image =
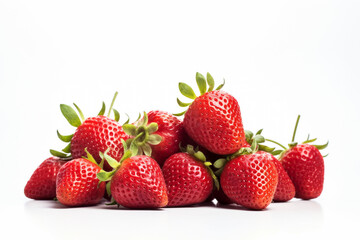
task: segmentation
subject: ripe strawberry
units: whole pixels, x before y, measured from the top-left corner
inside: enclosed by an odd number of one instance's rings
[[[123,149],[121,143],[121,139],[127,140],[129,137],[123,130],[121,125],[116,121],[105,116],[97,116],[95,117],[91,117],[87,119],[77,128],[75,133],[71,141],[71,153],[73,158],[79,158],[86,155],[84,150],[86,147],[90,154],[92,154],[97,162],[100,163],[101,159],[98,152],[103,152],[109,148],[111,149],[108,154],[114,158],[120,160],[123,153]],[[111,169],[109,165],[105,162],[104,169],[109,170]]]
[[[26,197],[37,200],[53,200],[56,196],[56,179],[58,172],[61,167],[66,161],[62,160],[57,157],[50,157],[41,163],[39,167],[35,170],[25,187],[24,192]]]
[[[293,183],[285,170],[279,160],[274,157],[273,155],[266,153],[267,157],[274,163],[278,174],[278,183],[274,197],[273,201],[278,202],[285,202],[291,200],[295,195],[295,187]]]
[[[69,144],[63,149],[63,153],[53,150],[49,150],[54,156],[63,157],[71,157],[74,159],[86,156],[85,147],[98,163],[102,162],[98,152],[103,152],[109,148],[111,149],[108,154],[119,161],[123,153],[123,149],[121,143],[121,139],[127,140],[130,137],[123,131],[122,127],[118,122],[119,118],[119,114],[112,106],[115,100],[117,93],[116,93],[107,116],[103,116],[105,109],[105,105],[103,102],[103,106],[97,117],[90,117],[85,120],[83,114],[79,108],[74,104],[80,115],[80,118],[72,107],[64,104],[59,105],[64,116],[72,126],[77,128],[73,135],[63,136],[58,131],[58,137],[63,141]],[[115,120],[109,118],[112,109],[115,115]],[[106,162],[104,168],[105,170],[112,170]]]
[[[213,191],[214,198],[217,200],[218,204],[229,205],[227,204],[232,204],[233,202],[224,192],[221,186],[221,184],[219,189],[216,189],[216,187]]]
[[[168,206],[183,206],[201,203],[205,201],[210,195],[213,189],[213,174],[209,167],[211,163],[206,161],[205,155],[201,152],[194,150],[192,146],[188,145],[186,151],[188,152],[177,153],[171,156],[166,160],[162,169],[168,192],[169,201]]]
[[[262,152],[258,151],[245,155],[241,155],[231,160],[225,165],[221,174],[220,182],[224,192],[230,199],[231,201],[250,209],[260,210],[266,208],[272,201],[278,181],[278,176],[276,168],[273,162]]]
[[[324,176],[324,161],[322,156],[318,149],[315,146],[307,144],[299,144],[286,151],[282,156],[280,160],[284,168],[287,172],[294,184],[295,185],[296,193],[295,197],[303,199],[310,199],[317,198],[321,193],[323,188]]]
[[[208,91],[204,76],[199,73],[196,74],[196,79],[200,90],[201,96],[197,97],[191,87],[184,83],[180,83],[179,86],[180,92],[185,96],[195,100],[191,103],[183,103],[178,99],[179,105],[183,107],[190,105],[185,114],[184,121],[184,126],[187,133],[195,142],[214,153],[222,155],[232,154],[244,146],[246,142],[239,105],[237,101],[234,97],[227,93],[219,90],[224,85],[220,85],[216,90],[213,90],[214,86],[214,80],[208,72],[207,76],[207,80],[209,87]]]
[[[82,158],[78,158],[68,162],[61,167],[58,174],[56,182],[56,196],[59,202],[64,205],[73,207],[76,206],[86,206],[98,204],[101,200],[104,195],[105,189],[105,183],[103,182],[99,183],[99,180],[96,175],[100,172],[101,168],[97,165],[95,161],[91,161],[87,159]]]
[[[140,151],[139,154],[143,154],[150,156],[157,161],[160,166],[162,166],[165,160],[171,155],[180,151],[179,145],[183,138],[185,133],[182,122],[178,118],[173,115],[163,111],[151,111],[144,114],[144,118],[132,125],[128,124],[124,125],[124,131],[129,135],[133,136],[133,139],[140,134],[143,134],[143,137],[137,139],[135,143],[139,147]],[[130,144],[131,140],[127,142]]]
[[[293,183],[295,187],[295,197],[306,200],[319,197],[323,189],[324,177],[324,162],[323,157],[319,151],[327,147],[328,143],[321,145],[310,145],[309,143],[313,142],[317,139],[307,139],[302,145],[294,141],[297,128],[300,117],[300,114],[297,119],[292,139],[292,143],[289,144],[289,149],[278,143],[272,140],[266,139],[269,141],[275,143],[284,148],[279,159],[282,165]]]
[[[156,161],[150,157],[144,155],[134,156],[134,150],[127,150],[125,141],[124,143],[125,152],[123,157],[119,163],[114,159],[113,159],[105,153],[104,157],[114,169],[112,172],[108,172],[102,171],[98,174],[98,178],[102,181],[110,181],[107,186],[107,188],[112,197],[113,201],[120,205],[129,208],[158,208],[166,206],[168,202],[168,198],[164,178],[160,167]]]

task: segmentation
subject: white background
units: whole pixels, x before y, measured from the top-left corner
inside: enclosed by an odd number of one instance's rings
[[[8,1],[0,0],[0,88],[1,206],[1,234],[12,239],[26,238],[37,239],[121,238],[126,239],[212,239],[266,239],[340,237],[347,239],[356,234],[359,224],[359,177],[360,159],[357,153],[360,117],[359,107],[360,55],[360,1],[218,1],[123,1]],[[325,160],[325,182],[323,194],[317,199],[310,201],[293,200],[283,204],[271,204],[265,211],[249,211],[239,208],[218,208],[210,206],[165,209],[153,211],[116,210],[102,205],[89,208],[63,208],[56,202],[27,200],[22,192],[26,182],[38,165],[49,156],[49,148],[61,149],[64,145],[57,139],[56,130],[68,135],[74,131],[60,113],[59,104],[76,102],[87,116],[96,115],[103,100],[109,105],[115,91],[120,92],[115,107],[122,115],[122,122],[127,112],[133,121],[139,112],[159,109],[174,113],[182,110],[176,105],[176,97],[180,95],[176,86],[180,80],[194,86],[196,71],[206,74],[208,70],[218,83],[226,79],[225,89],[239,100],[245,129],[255,130],[264,127],[264,135],[286,144],[290,140],[297,113],[302,115],[296,139],[304,140],[309,132],[321,142],[331,141],[324,153],[331,153]]]

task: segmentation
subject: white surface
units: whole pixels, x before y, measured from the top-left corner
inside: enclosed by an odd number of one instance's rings
[[[1,233],[14,238],[49,239],[73,239],[84,236],[96,240],[105,234],[123,236],[127,239],[161,238],[237,239],[241,237],[259,239],[338,237],[346,238],[357,233],[359,222],[359,157],[356,153],[358,142],[360,115],[359,109],[360,61],[360,3],[356,1],[223,1],[219,3],[211,1],[182,1],[175,4],[168,1],[150,1],[123,3],[116,1],[0,1],[0,137],[2,173],[0,177],[1,191]],[[240,105],[245,128],[253,130],[264,128],[264,134],[285,144],[289,141],[297,114],[303,115],[298,130],[297,140],[303,140],[309,132],[321,142],[330,141],[327,151],[324,191],[320,198],[312,201],[295,200],[285,204],[271,204],[266,211],[257,212],[240,209],[227,209],[210,207],[167,209],[152,211],[108,210],[105,206],[64,209],[54,203],[28,200],[23,194],[23,188],[34,170],[49,155],[48,148],[59,149],[64,146],[56,137],[56,128],[65,135],[74,131],[60,114],[59,104],[76,102],[87,116],[97,114],[103,99],[108,105],[115,91],[120,91],[115,107],[123,114],[128,113],[134,120],[140,111],[158,109],[174,112],[182,110],[176,105],[177,82],[183,81],[195,87],[195,71],[205,73],[209,71],[219,84],[223,76],[227,81],[224,89],[236,97]]]

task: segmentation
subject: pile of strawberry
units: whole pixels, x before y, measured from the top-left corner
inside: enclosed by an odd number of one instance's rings
[[[105,103],[96,117],[85,118],[79,107],[74,103],[75,109],[65,104],[60,105],[61,112],[70,124],[76,128],[75,134],[63,135],[57,132],[58,137],[68,145],[61,151],[49,150],[53,156],[45,160],[35,171],[25,186],[25,195],[29,198],[38,200],[47,199],[55,199],[65,206],[86,206],[98,204],[105,198],[109,205],[116,204],[128,208],[155,208],[193,205],[216,199],[219,204],[237,204],[249,209],[265,209],[272,201],[281,202],[288,201],[293,198],[310,199],[318,197],[322,193],[324,178],[324,159],[319,151],[328,145],[311,145],[316,139],[308,139],[300,144],[294,141],[299,118],[297,119],[292,141],[288,148],[272,140],[263,138],[261,130],[256,133],[244,130],[239,105],[235,98],[221,89],[224,83],[214,90],[214,80],[208,72],[206,77],[197,72],[196,79],[201,95],[197,97],[192,88],[184,83],[179,83],[180,93],[194,101],[185,103],[177,99],[179,106],[189,108],[182,113],[173,115],[163,111],[156,110],[143,113],[132,125],[128,121],[122,125],[119,123],[120,115],[113,107],[117,92],[105,117]],[[263,145],[266,141],[277,144],[283,149],[279,150]],[[177,117],[184,114],[183,122]],[[114,114],[114,119],[109,117]]]

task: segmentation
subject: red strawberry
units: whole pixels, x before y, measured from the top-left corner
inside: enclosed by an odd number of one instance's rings
[[[107,116],[103,116],[105,109],[105,103],[97,116],[88,118],[85,121],[83,114],[77,105],[74,104],[80,115],[80,118],[73,108],[64,104],[59,105],[64,116],[72,126],[77,128],[73,135],[63,136],[58,131],[58,137],[63,141],[69,144],[60,152],[53,150],[49,150],[54,156],[63,157],[70,157],[70,152],[73,159],[87,156],[84,150],[86,147],[90,154],[93,155],[98,164],[102,161],[98,152],[104,152],[109,148],[111,149],[108,154],[119,161],[122,158],[123,150],[121,143],[121,139],[127,140],[130,137],[123,131],[122,127],[118,122],[119,118],[119,114],[116,110],[112,108],[114,102],[117,95],[117,91],[116,93]],[[115,116],[115,120],[109,118],[112,109]],[[104,168],[107,170],[112,170],[106,162]]]
[[[107,172],[103,171],[98,174],[98,178],[104,181],[109,181],[110,187],[108,188],[114,201],[118,204],[128,208],[158,208],[166,206],[168,202],[168,200],[164,178],[159,165],[154,159],[144,155],[134,156],[134,151],[131,146],[131,151],[126,149],[126,144],[124,141],[125,151],[123,158],[122,158],[119,163],[114,159],[113,159],[105,153],[104,157],[115,170],[111,172]]]
[[[41,165],[35,170],[30,179],[27,183],[24,190],[25,196],[32,199],[41,200],[53,200],[56,196],[56,179],[58,172],[62,165],[66,162],[57,157],[50,157],[41,163]]]
[[[285,149],[281,154],[279,159],[283,167],[287,173],[293,183],[295,187],[295,197],[303,199],[310,199],[317,198],[321,193],[323,188],[324,178],[324,162],[323,157],[319,151],[327,147],[328,143],[321,145],[310,145],[309,143],[313,142],[317,139],[307,139],[303,144],[299,144],[296,142],[294,142],[297,128],[300,117],[299,115],[296,122],[295,128],[292,139],[292,143],[289,144],[290,149],[287,149],[282,145],[272,140],[266,140],[277,144]]]
[[[266,153],[267,157],[274,163],[277,170],[278,176],[278,183],[274,197],[273,201],[278,202],[285,202],[291,200],[295,195],[295,188],[293,183],[285,170],[279,160],[274,157],[273,155]]]
[[[300,144],[293,147],[285,152],[282,156],[280,160],[284,168],[287,172],[295,186],[296,192],[295,197],[303,199],[310,199],[317,198],[321,193],[323,189],[324,175],[324,162],[323,157],[320,152],[315,146],[307,144]]]
[[[188,144],[187,152],[177,153],[168,158],[165,162],[163,168],[162,168],[168,192],[169,201],[168,206],[183,206],[201,203],[205,201],[210,195],[213,189],[213,178],[210,170],[207,164],[212,164],[209,162],[205,162],[206,160],[205,156],[199,151],[195,152],[193,148]]]
[[[266,208],[272,201],[278,181],[278,175],[274,164],[262,151],[236,157],[226,164],[221,175],[220,182],[224,192],[232,201],[247,208],[259,210]]]
[[[221,184],[219,189],[214,188],[213,194],[215,199],[217,200],[218,204],[229,205],[227,204],[232,204],[233,202],[224,192],[221,186]]]
[[[133,125],[129,124],[124,125],[124,129],[126,133],[135,137],[139,135],[139,134],[143,134],[144,137],[136,138],[132,140],[137,139],[135,143],[139,147],[140,151],[139,154],[143,154],[150,156],[158,162],[161,167],[165,160],[171,155],[180,151],[179,146],[180,142],[182,142],[185,133],[182,122],[178,118],[173,115],[163,111],[150,111],[148,114],[144,113],[144,117]]]
[[[99,180],[96,175],[100,172],[101,168],[95,163],[83,158],[79,158],[68,162],[61,167],[58,174],[56,182],[56,196],[59,202],[64,205],[73,207],[76,206],[86,206],[98,204],[101,200],[104,195],[105,187],[104,181],[99,184]]]
[[[203,75],[197,72],[196,77],[200,91],[201,96],[197,97],[192,89],[184,83],[180,83],[179,86],[180,92],[185,96],[195,100],[190,104],[183,103],[178,99],[179,106],[184,106],[191,105],[185,113],[184,122],[184,127],[187,133],[195,142],[216,154],[225,155],[234,153],[245,145],[246,142],[239,105],[237,101],[234,97],[227,93],[219,90],[222,86],[218,86],[217,90],[213,90],[214,84],[212,77],[208,72],[207,79],[209,86],[208,92],[206,92],[206,81]]]
[[[86,147],[90,154],[94,156],[95,160],[99,163],[102,162],[98,152],[103,152],[109,148],[110,148],[109,155],[114,158],[120,160],[123,154],[123,149],[121,143],[121,139],[126,140],[130,137],[123,131],[123,130],[121,125],[116,121],[105,116],[98,116],[94,117],[87,118],[77,129],[71,141],[71,153],[73,158],[79,158],[86,155],[84,150]],[[110,166],[105,162],[104,169],[107,170],[111,170]]]

